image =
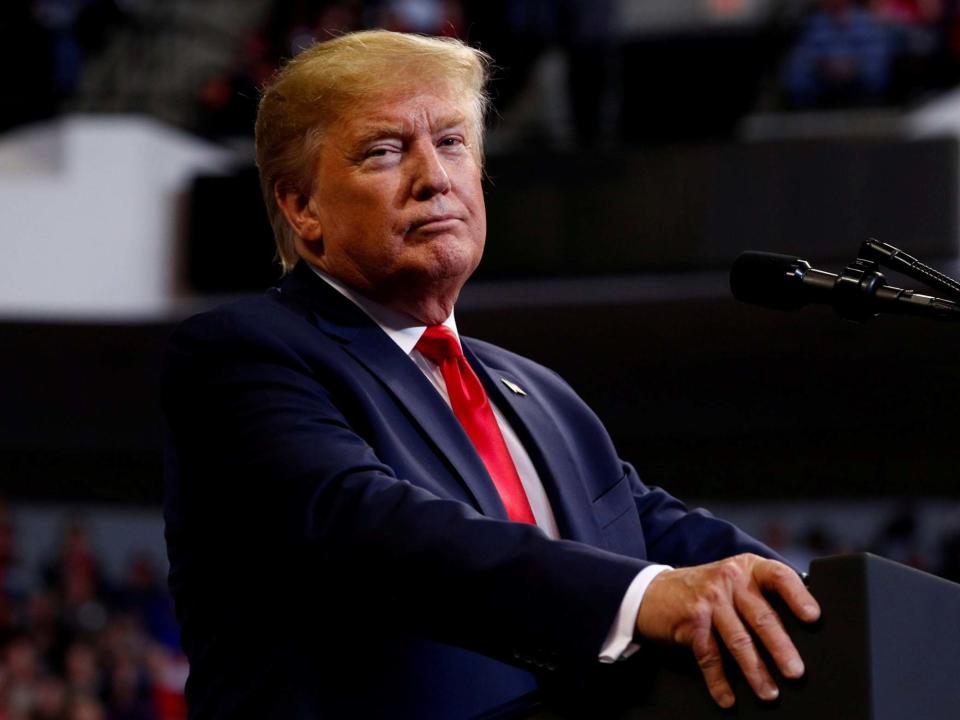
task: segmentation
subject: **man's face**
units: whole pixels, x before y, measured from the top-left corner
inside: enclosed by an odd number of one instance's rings
[[[330,127],[323,140],[310,202],[318,223],[319,240],[310,259],[334,277],[384,303],[404,310],[404,300],[419,293],[452,294],[451,305],[461,287],[480,261],[485,239],[486,223],[481,178],[472,126],[462,105],[448,95],[413,91],[359,103]]]

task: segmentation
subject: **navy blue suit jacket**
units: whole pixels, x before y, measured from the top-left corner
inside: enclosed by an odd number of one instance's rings
[[[527,359],[481,341],[463,338],[466,357],[528,450],[546,488],[563,540],[553,541],[532,525],[510,523],[486,470],[446,403],[416,366],[367,316],[302,265],[267,294],[191,318],[176,331],[169,346],[164,383],[164,406],[168,430],[165,514],[171,585],[191,667],[187,690],[192,718],[473,717],[534,690],[541,676],[571,676],[598,665],[597,655],[629,583],[650,561],[688,566],[746,551],[770,552],[728,524],[641,483],[632,467],[619,459],[599,419],[555,373]],[[503,379],[524,389],[526,396],[509,391]]]

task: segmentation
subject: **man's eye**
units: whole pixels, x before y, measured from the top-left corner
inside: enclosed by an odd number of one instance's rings
[[[387,142],[382,142],[369,147],[363,154],[364,159],[378,158],[382,158],[400,153],[403,149],[401,145],[397,143]]]
[[[441,139],[440,144],[441,146],[450,147],[458,146],[463,144],[463,139],[457,136],[449,136]]]

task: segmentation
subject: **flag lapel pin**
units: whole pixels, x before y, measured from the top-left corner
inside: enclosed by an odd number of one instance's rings
[[[527,394],[523,389],[516,384],[504,378],[501,378],[501,382],[510,390],[515,394],[519,396],[526,396]]]

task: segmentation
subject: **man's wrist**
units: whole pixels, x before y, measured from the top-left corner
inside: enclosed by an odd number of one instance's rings
[[[639,610],[649,584],[663,571],[673,569],[669,566],[653,564],[646,567],[638,573],[626,590],[618,612],[600,650],[599,659],[601,663],[610,664],[630,656],[639,648],[635,638],[635,632]]]

